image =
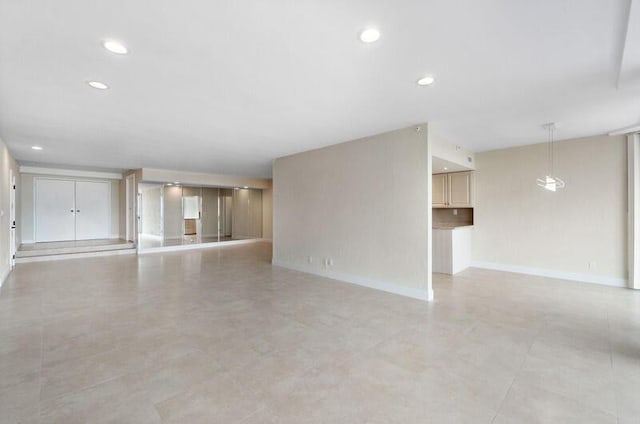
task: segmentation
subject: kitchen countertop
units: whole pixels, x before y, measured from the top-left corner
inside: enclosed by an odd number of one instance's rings
[[[438,224],[432,226],[432,229],[445,230],[453,230],[455,229],[472,227],[475,225],[471,224],[458,224],[460,225],[454,224]]]

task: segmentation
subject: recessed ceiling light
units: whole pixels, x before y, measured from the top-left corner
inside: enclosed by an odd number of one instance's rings
[[[247,189],[249,188],[249,186],[245,186],[242,188]]]
[[[432,76],[425,76],[417,81],[417,84],[421,86],[428,86],[434,83],[435,82],[435,78]]]
[[[109,88],[109,86],[108,85],[102,82],[96,81],[89,81],[87,84],[96,89],[103,90],[105,90]]]
[[[365,43],[372,43],[376,41],[380,38],[380,31],[374,28],[370,28],[361,32],[360,36],[360,40]]]
[[[43,150],[43,147],[39,146],[32,146],[31,148],[34,150],[40,151]]]
[[[121,43],[117,41],[113,40],[104,40],[103,43],[104,48],[108,50],[113,53],[118,54],[124,55],[128,53],[128,49]]]

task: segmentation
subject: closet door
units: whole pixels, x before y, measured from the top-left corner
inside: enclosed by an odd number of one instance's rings
[[[103,182],[76,181],[76,240],[99,239],[109,238],[110,228],[110,182]]]
[[[35,237],[37,242],[66,241],[75,239],[75,211],[74,192],[75,185],[74,181],[50,179],[44,179],[36,178],[36,193],[35,200],[36,220]]]

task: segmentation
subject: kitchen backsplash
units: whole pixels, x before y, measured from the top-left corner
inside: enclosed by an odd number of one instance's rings
[[[473,217],[473,208],[461,208],[455,209],[445,208],[432,208],[433,225],[473,225],[474,222]],[[457,211],[457,215],[454,215],[454,211]]]

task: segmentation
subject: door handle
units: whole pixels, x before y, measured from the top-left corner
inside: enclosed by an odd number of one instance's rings
[[[74,209],[71,209],[70,212],[73,213],[74,213]]]
[[[81,211],[79,209],[75,211],[78,213]]]

